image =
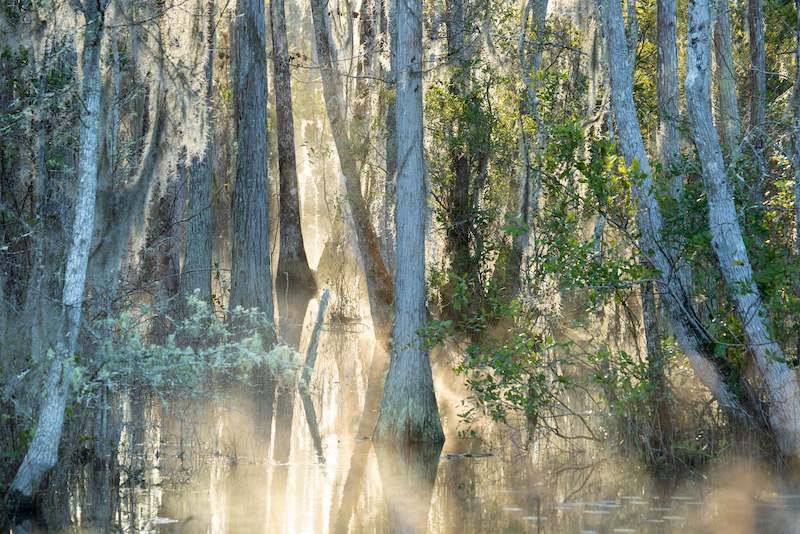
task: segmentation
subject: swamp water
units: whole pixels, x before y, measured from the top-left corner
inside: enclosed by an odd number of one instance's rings
[[[721,463],[705,475],[687,479],[660,478],[635,465],[614,458],[602,444],[543,436],[523,447],[506,428],[483,427],[481,437],[459,437],[458,412],[464,392],[455,386],[448,365],[433,366],[447,440],[441,449],[407,449],[379,445],[355,436],[369,372],[362,354],[372,354],[357,331],[345,337],[329,331],[323,337],[316,373],[311,383],[322,442],[321,451],[315,447],[299,396],[295,395],[290,417],[275,413],[271,448],[264,447],[252,399],[231,395],[225,405],[207,399],[203,405],[184,399],[186,409],[165,411],[157,400],[144,408],[123,407],[130,424],[123,425],[117,454],[119,469],[109,469],[109,462],[91,461],[65,478],[50,481],[55,490],[42,508],[54,518],[48,527],[28,522],[5,529],[16,534],[48,531],[152,533],[387,533],[391,532],[486,533],[548,532],[553,533],[800,533],[800,487],[783,484],[747,462]],[[286,461],[274,460],[284,450]]]

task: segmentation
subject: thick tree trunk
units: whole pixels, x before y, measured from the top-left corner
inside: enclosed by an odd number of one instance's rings
[[[209,0],[207,4],[207,54],[205,68],[206,84],[205,107],[205,118],[206,140],[204,152],[193,158],[189,173],[189,192],[185,244],[185,252],[181,275],[181,291],[184,299],[188,298],[195,290],[199,290],[197,298],[210,302],[211,290],[212,243],[211,238],[212,195],[213,191],[212,161],[213,137],[212,125],[213,117],[213,73],[215,34],[214,11],[214,0]]]
[[[418,331],[426,325],[425,280],[425,190],[423,144],[422,61],[422,8],[420,0],[398,2],[397,14],[398,36],[397,122],[399,163],[397,185],[397,256],[395,317],[393,354],[373,439],[377,441],[391,441],[409,443],[437,443],[445,441],[439,417],[429,359]]]
[[[255,0],[238,0],[235,33],[233,88],[237,144],[235,179],[233,198],[233,224],[230,310],[240,306],[246,309],[255,308],[266,315],[270,322],[274,322],[273,293],[269,245],[268,134],[267,100],[268,96],[265,15],[265,3]],[[264,334],[272,337],[275,332]]]
[[[735,160],[738,152],[741,133],[741,129],[736,90],[735,72],[731,38],[729,6],[727,2],[719,2],[717,8],[717,17],[714,36],[716,59],[716,72],[719,122],[721,127],[722,142],[728,162]]]
[[[233,65],[232,82],[237,145],[232,212],[233,223],[231,257],[231,288],[229,308],[255,309],[264,314],[270,325],[262,334],[265,347],[270,348],[278,338],[274,326],[273,285],[270,263],[268,171],[267,63],[266,46],[265,3],[259,0],[237,0],[236,17],[233,30]],[[271,438],[276,383],[271,371],[262,365],[254,371],[254,414],[255,424],[260,433],[261,445],[268,448]],[[251,326],[234,321],[231,325],[234,329]]]
[[[709,389],[733,425],[742,424],[749,425],[752,421],[728,383],[734,376],[731,368],[727,361],[714,354],[714,341],[699,321],[686,290],[680,282],[675,260],[669,246],[664,246],[662,232],[664,225],[655,194],[655,188],[634,106],[632,80],[628,66],[627,50],[621,5],[618,0],[603,0],[602,9],[606,38],[612,101],[621,149],[625,163],[630,169],[637,169],[641,174],[641,182],[633,187],[633,195],[637,203],[637,221],[641,235],[639,241],[640,253],[657,271],[654,277],[660,297],[664,304],[676,338],[687,357],[698,379]]]
[[[64,275],[64,286],[62,298],[63,319],[51,365],[45,381],[45,389],[34,438],[10,487],[6,503],[12,517],[32,513],[33,498],[48,472],[56,465],[66,403],[70,394],[72,363],[76,349],[94,222],[99,140],[99,108],[101,88],[100,59],[106,2],[87,2],[76,6],[83,14],[86,22],[81,65],[82,99],[77,177],[78,181],[72,239]]]
[[[744,330],[745,344],[761,377],[769,407],[769,418],[780,452],[787,456],[800,455],[800,390],[794,374],[785,362],[781,349],[769,334],[769,321],[758,291],[738,220],[732,192],[712,118],[709,76],[709,39],[708,35],[710,20],[708,0],[690,0],[686,85],[687,105],[694,140],[702,167],[709,212],[709,225],[712,236],[712,245],[718,266],[728,287],[729,294],[736,307],[736,312]]]
[[[305,314],[307,302],[316,290],[316,283],[308,263],[301,226],[300,211],[300,193],[297,171],[288,44],[284,0],[272,0],[270,4],[272,32],[274,80],[279,171],[280,179],[280,247],[276,278],[278,299],[285,298],[287,294],[294,298],[306,301],[297,306]],[[297,290],[304,292],[307,296],[296,295]],[[292,336],[291,344],[297,348],[293,341],[296,336]]]

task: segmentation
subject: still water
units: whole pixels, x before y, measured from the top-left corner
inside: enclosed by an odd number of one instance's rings
[[[252,400],[231,395],[227,402],[187,400],[164,409],[160,401],[138,410],[124,405],[128,420],[120,435],[116,464],[93,462],[66,480],[50,480],[56,486],[55,501],[44,506],[59,519],[46,526],[27,523],[10,527],[14,533],[53,531],[152,533],[380,533],[398,532],[465,533],[615,533],[800,533],[800,489],[767,474],[767,468],[729,458],[703,474],[678,479],[654,475],[634,463],[623,461],[612,444],[560,439],[545,434],[525,443],[509,427],[484,424],[475,437],[458,437],[461,427],[457,414],[465,393],[454,379],[451,364],[434,361],[438,398],[447,438],[443,448],[409,449],[381,446],[355,436],[363,405],[372,350],[363,331],[338,332],[331,328],[324,334],[312,387],[322,442],[320,451],[314,445],[301,400],[291,391],[286,418],[276,412],[270,447],[254,422]],[[287,461],[275,461],[280,449]]]
[[[388,450],[362,440],[342,440],[330,435],[324,442],[325,462],[321,463],[309,440],[297,444],[287,464],[243,458],[209,458],[194,475],[182,484],[130,489],[138,506],[123,513],[126,530],[142,532],[253,532],[320,533],[424,532],[443,533],[482,532],[512,533],[521,532],[583,533],[624,532],[657,533],[676,532],[749,533],[800,532],[800,495],[785,494],[753,465],[731,462],[703,477],[680,481],[655,478],[642,469],[605,460],[601,452],[522,450],[509,442],[500,447],[481,439],[450,438],[442,450]]]

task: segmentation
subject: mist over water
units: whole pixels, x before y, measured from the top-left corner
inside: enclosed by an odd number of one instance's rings
[[[322,455],[315,450],[299,396],[295,394],[291,433],[287,433],[275,416],[269,446],[258,423],[259,411],[251,391],[227,391],[224,402],[179,401],[165,409],[154,399],[137,409],[131,405],[127,412],[150,423],[137,432],[123,432],[119,454],[120,490],[102,466],[91,465],[66,480],[57,513],[61,523],[46,526],[29,523],[11,527],[12,532],[76,531],[101,532],[119,529],[129,533],[206,533],[541,532],[566,533],[615,532],[791,533],[800,531],[800,493],[753,463],[721,460],[703,476],[674,478],[659,475],[619,458],[613,443],[566,440],[550,435],[527,440],[509,424],[475,424],[476,436],[458,436],[466,428],[459,418],[464,391],[444,357],[434,358],[434,374],[447,440],[443,447],[420,448],[378,444],[355,434],[362,411],[372,346],[367,325],[328,323],[321,340],[319,358],[311,385],[322,441]],[[275,461],[276,445],[289,447],[288,462]]]

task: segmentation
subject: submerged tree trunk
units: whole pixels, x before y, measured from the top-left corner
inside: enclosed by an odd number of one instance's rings
[[[397,122],[399,163],[397,185],[397,251],[395,320],[393,340],[393,354],[373,439],[377,441],[393,441],[407,443],[437,443],[445,441],[439,417],[428,353],[418,332],[426,325],[425,280],[425,191],[423,143],[422,62],[422,8],[420,0],[398,2],[397,15],[398,35]]]
[[[104,29],[103,16],[107,5],[105,1],[92,3],[88,1],[77,6],[83,14],[86,22],[84,33],[84,47],[81,60],[81,93],[82,99],[77,177],[77,193],[75,201],[75,216],[72,231],[72,242],[65,267],[62,301],[63,316],[50,368],[45,380],[45,389],[34,438],[10,487],[6,503],[12,517],[24,516],[33,512],[33,498],[47,474],[57,463],[65,407],[70,393],[72,365],[80,329],[81,313],[94,223],[100,129],[99,116],[101,85],[100,63],[102,38]]]
[[[787,457],[800,455],[800,389],[794,374],[787,365],[780,346],[771,338],[769,321],[760,296],[742,236],[732,192],[712,118],[709,77],[709,42],[708,33],[710,21],[708,0],[691,0],[689,6],[689,30],[688,37],[686,89],[688,113],[697,151],[702,167],[709,213],[709,224],[716,261],[726,283],[744,332],[746,346],[761,377],[769,407],[769,418],[780,452]]]

